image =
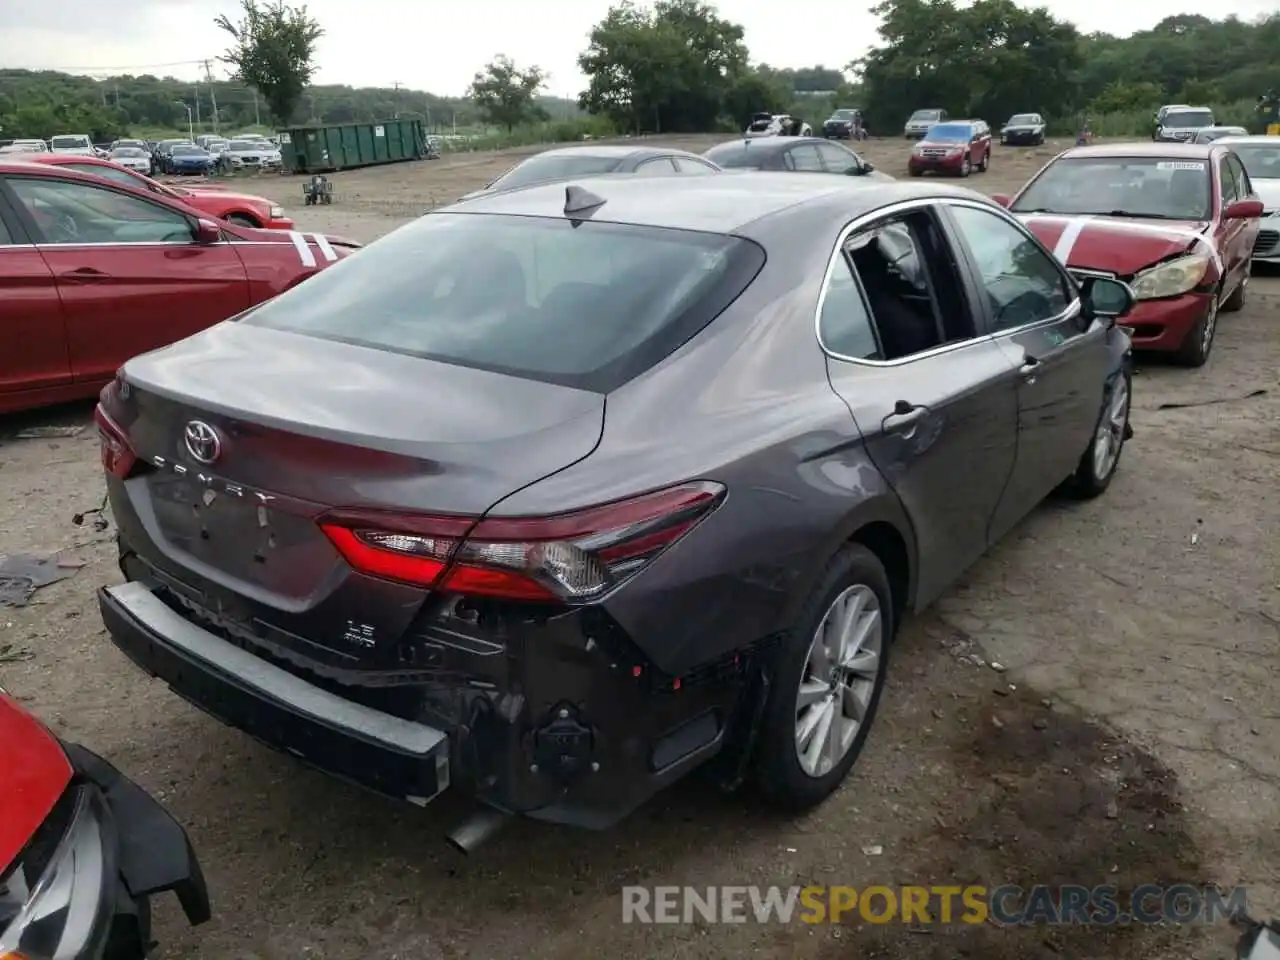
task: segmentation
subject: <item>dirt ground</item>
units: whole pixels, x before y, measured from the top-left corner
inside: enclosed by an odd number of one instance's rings
[[[97,617],[94,588],[117,579],[109,537],[71,521],[102,497],[95,442],[86,405],[0,421],[0,553],[53,553],[86,563],[72,578],[42,589],[26,608],[0,608],[0,682],[61,733],[102,753],[164,800],[192,834],[211,884],[216,919],[196,931],[186,930],[174,902],[156,906],[160,956],[269,960],[289,958],[560,958],[889,957],[907,960],[1085,958],[1226,958],[1230,936],[1224,928],[907,928],[897,925],[623,925],[622,885],[1115,883],[1246,884],[1256,912],[1280,914],[1280,717],[1274,698],[1280,653],[1280,277],[1258,277],[1244,312],[1223,316],[1213,357],[1200,372],[1143,360],[1135,385],[1134,437],[1108,495],[1087,505],[1050,501],[1029,518],[928,613],[908,623],[900,636],[879,723],[849,784],[814,814],[790,821],[763,815],[750,794],[723,797],[697,779],[680,785],[612,832],[593,835],[519,822],[468,859],[440,839],[466,809],[449,797],[425,810],[392,804],[317,774],[222,727],[131,667],[107,640]],[[255,189],[286,202],[301,226],[366,241],[495,177],[520,154],[510,151],[337,174],[333,207],[304,209],[297,177],[254,180]],[[986,192],[1012,191],[1061,145],[996,151],[991,171],[968,182]],[[905,174],[905,143],[872,141],[864,153],[883,170]],[[75,436],[19,437],[40,426],[85,427]],[[715,141],[704,137],[674,141],[701,150]]]

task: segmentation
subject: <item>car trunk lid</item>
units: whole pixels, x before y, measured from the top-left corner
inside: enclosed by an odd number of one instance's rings
[[[338,554],[315,521],[331,508],[383,512],[479,516],[501,498],[590,454],[603,428],[604,397],[599,394],[296,334],[227,322],[172,346],[131,360],[123,369],[110,409],[138,458],[152,468],[125,484],[133,506],[157,547],[177,563],[234,590],[267,599],[280,608],[308,606],[342,577]]]

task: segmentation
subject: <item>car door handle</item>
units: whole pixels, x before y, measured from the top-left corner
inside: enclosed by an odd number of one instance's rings
[[[110,275],[91,267],[82,267],[59,275],[60,280],[70,283],[93,283],[102,282],[110,279]]]
[[[1041,361],[1036,357],[1026,354],[1019,369],[1019,373],[1027,383],[1034,383],[1041,366]]]
[[[909,439],[913,436],[918,423],[928,411],[928,406],[911,404],[905,401],[898,401],[895,406],[894,411],[884,418],[881,425],[884,432],[899,434]]]

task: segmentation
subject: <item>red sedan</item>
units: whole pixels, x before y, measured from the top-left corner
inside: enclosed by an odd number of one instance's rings
[[[1014,198],[994,197],[1022,219],[1035,235],[1074,271],[1118,277],[1132,285],[1138,305],[1119,322],[1128,328],[1135,349],[1166,351],[1188,366],[1204,365],[1213,345],[1219,311],[1237,311],[1244,305],[1254,245],[1264,207],[1239,159],[1227,146],[1162,143],[1122,143],[1071,148],[1048,163]]]
[[[293,286],[348,254],[359,245],[324,235],[240,227],[214,221],[200,211],[169,198],[60,168],[19,162],[0,162],[0,342],[0,414],[96,395],[126,359],[183,338],[229,318]]]
[[[157,802],[108,763],[79,745],[62,742],[0,689],[0,766],[5,782],[0,794],[0,957],[18,960],[56,956],[70,960],[143,960],[152,945],[149,900],[158,893],[174,891],[191,925],[201,924],[211,917],[206,884],[186,833]]]
[[[169,186],[108,160],[84,156],[48,153],[24,156],[22,160],[59,166],[87,174],[100,176],[182,202],[210,216],[243,226],[287,230],[295,229],[294,221],[286,216],[282,207],[263,197],[226,190],[219,187],[190,188]]]

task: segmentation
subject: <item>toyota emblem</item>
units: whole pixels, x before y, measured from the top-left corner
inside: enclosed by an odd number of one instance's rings
[[[203,421],[193,420],[186,425],[184,432],[185,448],[193,459],[202,464],[211,464],[217,460],[221,452],[221,442],[218,434],[213,427]]]

